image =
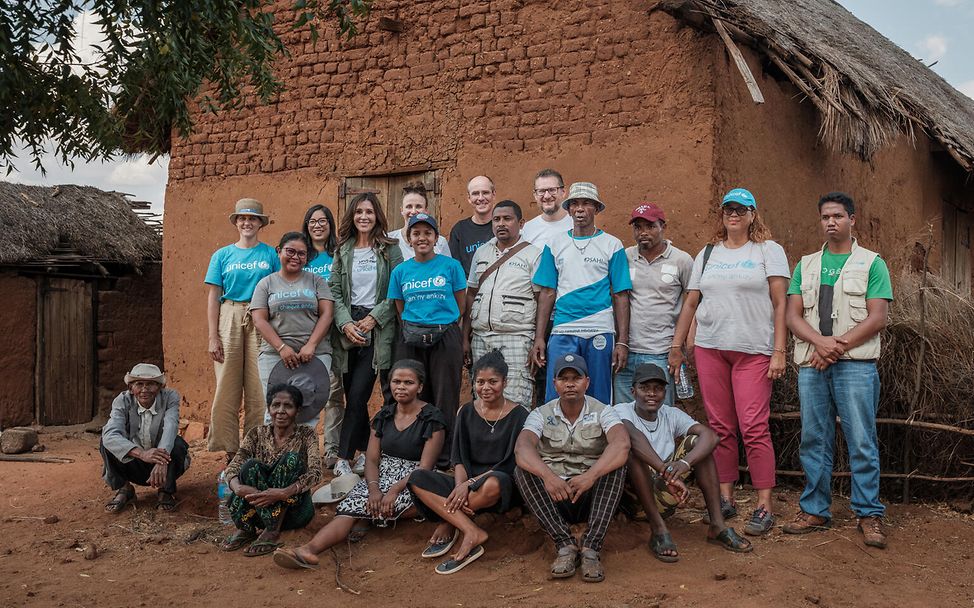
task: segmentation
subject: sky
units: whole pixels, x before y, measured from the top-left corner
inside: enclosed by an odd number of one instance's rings
[[[974,0],[839,0],[840,4],[891,40],[928,65],[951,84],[974,99]],[[19,170],[6,179],[29,184],[48,185],[67,183],[90,185],[106,190],[113,190],[130,194],[136,199],[151,202],[156,211],[162,211],[168,171],[168,157],[161,157],[150,165],[146,155],[120,158],[112,162],[76,163],[73,169],[61,164],[50,152],[43,159],[46,176],[35,170],[25,154],[16,163]],[[83,14],[75,21],[81,43],[77,47],[99,43],[100,33]]]

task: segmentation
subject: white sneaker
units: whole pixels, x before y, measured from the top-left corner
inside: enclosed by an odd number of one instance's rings
[[[351,467],[351,471],[359,475],[364,475],[366,461],[366,457],[365,453],[360,453],[354,462]]]
[[[343,459],[339,459],[335,465],[333,471],[335,477],[339,477],[346,474],[352,473],[352,469],[347,460]]]

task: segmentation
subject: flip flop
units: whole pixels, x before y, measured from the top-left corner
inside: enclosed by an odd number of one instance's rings
[[[175,510],[177,503],[173,494],[165,491],[159,491],[158,496],[158,500],[156,508],[166,512],[171,512]]]
[[[746,539],[738,535],[732,527],[725,528],[714,537],[708,537],[706,542],[719,545],[732,552],[743,553],[751,552],[754,546]]]
[[[230,552],[238,550],[242,547],[256,540],[257,535],[253,533],[241,530],[227,538],[221,546],[221,551]]]
[[[426,558],[434,558],[439,557],[448,553],[459,537],[459,530],[455,529],[451,538],[440,542],[430,542],[421,554],[421,557]]]
[[[447,575],[454,574],[482,556],[486,552],[482,545],[476,545],[468,554],[465,558],[461,560],[449,559],[438,565],[435,569],[436,574]]]
[[[670,533],[666,532],[661,534],[653,534],[649,542],[649,547],[654,556],[659,560],[666,563],[674,563],[679,561],[679,555],[667,555],[663,551],[677,551],[677,546],[673,541]]]
[[[105,506],[105,512],[116,514],[122,511],[128,503],[134,499],[136,495],[134,489],[130,486],[125,486],[117,491],[115,495]]]
[[[292,550],[286,549],[278,549],[274,552],[273,559],[275,564],[286,569],[303,570],[303,569],[312,570],[318,569],[318,564],[312,564],[305,561]]]
[[[249,545],[247,549],[244,552],[244,556],[249,557],[253,557],[262,556],[270,553],[281,547],[281,543],[277,542],[258,539]]]

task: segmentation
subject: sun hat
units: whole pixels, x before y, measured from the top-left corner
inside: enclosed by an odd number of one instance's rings
[[[126,385],[139,380],[148,381],[154,381],[164,386],[166,382],[165,376],[158,366],[146,363],[137,363],[124,377],[124,381]]]
[[[634,371],[632,383],[634,386],[647,381],[658,381],[665,385],[669,384],[664,370],[656,364],[649,363],[645,363],[637,366]]]
[[[577,182],[570,185],[568,195],[562,203],[563,209],[568,210],[571,200],[589,200],[597,203],[599,213],[605,209],[605,204],[600,200],[597,188],[593,183],[587,182]]]
[[[555,362],[554,365],[553,377],[558,377],[561,372],[567,369],[572,369],[583,376],[588,376],[587,363],[581,355],[571,353],[560,356]]]
[[[327,367],[315,356],[309,361],[293,369],[286,368],[283,359],[277,363],[271,371],[267,383],[268,389],[278,384],[286,384],[294,387],[301,391],[303,398],[302,406],[297,414],[296,421],[299,424],[308,422],[315,418],[328,401],[331,388],[331,381]]]
[[[235,224],[238,215],[250,215],[260,218],[262,226],[266,226],[269,222],[268,216],[264,214],[262,203],[252,198],[242,198],[237,201],[235,205],[235,211],[229,215],[229,220],[231,224]]]
[[[642,219],[652,223],[656,221],[665,221],[665,214],[662,208],[655,204],[650,202],[645,202],[639,204],[632,212],[630,221],[628,222],[631,224],[637,219]]]
[[[756,209],[756,202],[755,198],[751,192],[742,188],[734,188],[725,195],[722,201],[722,206],[726,205],[733,202],[737,203],[749,208]]]
[[[431,227],[438,236],[439,234],[438,226],[435,218],[425,213],[419,213],[409,217],[406,230],[406,235],[408,235],[411,228],[417,224],[421,223],[425,223]]]
[[[354,487],[362,478],[358,475],[354,473],[346,473],[336,478],[317,489],[312,495],[312,502],[315,504],[331,504],[343,500]]]

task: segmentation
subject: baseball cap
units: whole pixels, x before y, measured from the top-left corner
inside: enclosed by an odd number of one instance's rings
[[[636,367],[633,374],[633,378],[632,382],[634,386],[647,381],[659,381],[665,385],[669,384],[667,377],[663,369],[655,364],[649,363],[645,363]]]
[[[665,215],[663,209],[654,203],[644,202],[638,205],[632,212],[630,222],[631,225],[636,219],[642,219],[652,223],[656,221],[665,221]]]
[[[744,206],[756,209],[756,200],[751,192],[742,188],[736,188],[729,191],[724,197],[722,202],[722,206],[732,202],[740,204]]]
[[[569,353],[561,356],[555,361],[553,374],[556,378],[560,373],[566,369],[573,369],[581,375],[588,377],[587,365],[583,357],[577,354]]]
[[[425,213],[419,213],[408,218],[407,229],[407,234],[412,227],[420,223],[427,223],[439,236],[438,226],[435,218]]]

